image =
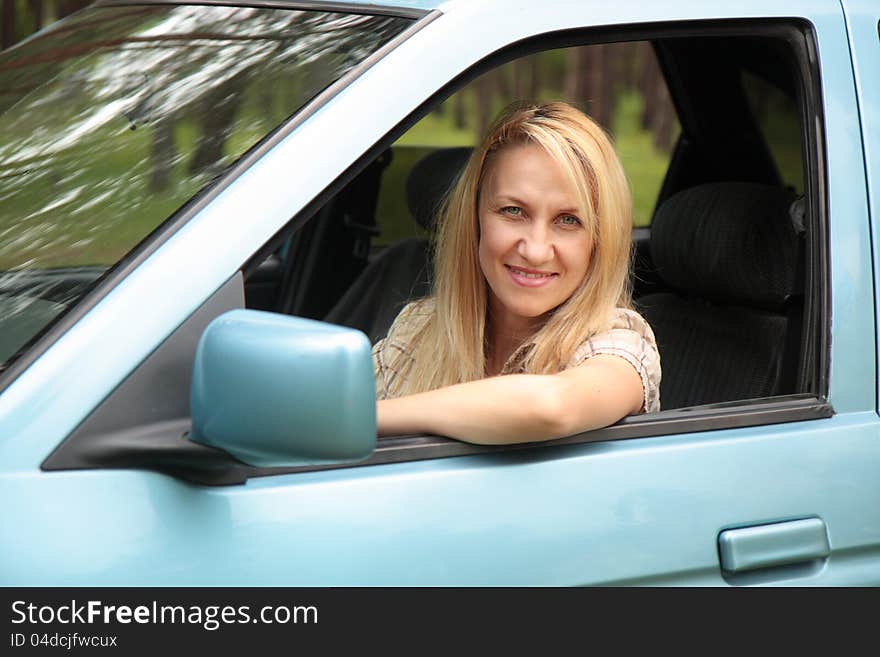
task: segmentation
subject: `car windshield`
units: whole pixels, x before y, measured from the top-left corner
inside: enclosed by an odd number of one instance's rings
[[[0,368],[5,368],[145,238],[226,169],[320,92],[409,26],[410,19],[317,11],[188,5],[106,7],[83,11],[0,56]]]

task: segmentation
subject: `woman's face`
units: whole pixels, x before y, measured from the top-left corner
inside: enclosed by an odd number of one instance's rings
[[[479,212],[480,231],[479,258],[481,268],[490,288],[490,306],[493,318],[512,328],[531,326],[533,321],[566,301],[579,286],[588,269],[592,245],[585,224],[585,214],[563,172],[551,157],[537,144],[507,146],[493,155],[487,166],[480,193]]]

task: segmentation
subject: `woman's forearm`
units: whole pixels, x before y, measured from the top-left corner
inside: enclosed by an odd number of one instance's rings
[[[629,414],[641,412],[644,402],[644,390],[639,373],[627,360],[615,355],[598,354],[586,363],[553,375],[508,375],[489,378],[377,403],[379,435],[395,435],[411,433],[430,433],[482,444],[503,444],[546,440],[610,425]]]
[[[379,401],[377,405],[379,436],[415,433],[427,433],[447,436],[475,443],[492,444],[527,442],[565,436],[565,426],[560,417],[558,382],[552,376],[536,375],[509,375],[475,381],[399,398]]]

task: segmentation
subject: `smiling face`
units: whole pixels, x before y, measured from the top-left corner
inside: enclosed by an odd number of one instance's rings
[[[592,245],[584,209],[580,207],[577,195],[559,165],[539,145],[527,143],[505,147],[491,156],[480,191],[479,214],[480,235],[479,262],[489,287],[490,314],[494,321],[516,332],[534,328],[536,320],[566,301],[580,285],[588,270]]]

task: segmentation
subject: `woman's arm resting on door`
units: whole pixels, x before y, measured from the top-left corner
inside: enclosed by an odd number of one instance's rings
[[[630,363],[618,356],[601,354],[592,357],[582,364],[554,375],[505,375],[451,386],[427,392],[377,402],[379,436],[422,433],[446,436],[477,444],[508,444],[552,439],[610,425],[627,415],[639,412],[643,406],[644,394],[641,378]]]

